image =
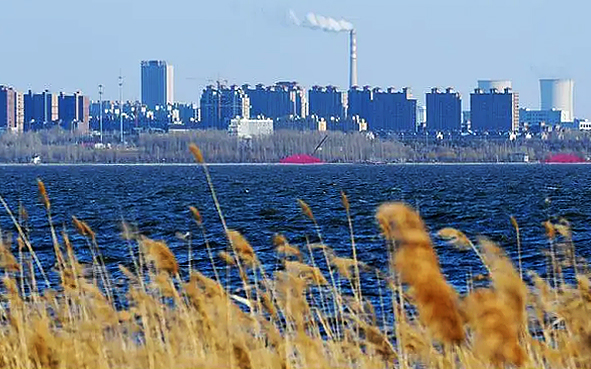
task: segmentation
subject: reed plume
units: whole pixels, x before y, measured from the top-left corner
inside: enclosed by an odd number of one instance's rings
[[[520,230],[519,225],[515,217],[511,215],[510,220],[516,232],[516,236],[518,251],[518,259],[519,275],[521,279],[523,276],[522,260],[521,253],[521,245]]]
[[[173,274],[178,274],[179,269],[178,264],[174,255],[170,250],[164,241],[155,241],[148,238],[143,238],[141,242],[142,249],[147,260],[152,261],[158,271],[164,271]]]
[[[4,242],[0,241],[0,268],[1,268],[8,272],[18,272],[20,269],[20,265],[15,257],[10,250],[10,247]]]
[[[463,302],[463,310],[469,324],[474,330],[475,333],[474,344],[477,355],[483,360],[497,366],[509,365],[522,366],[525,362],[527,355],[519,343],[519,332],[518,327],[514,322],[514,317],[510,307],[504,304],[505,299],[499,296],[498,292],[488,289],[478,289],[466,297]]]
[[[311,209],[309,205],[304,201],[300,199],[298,199],[298,202],[300,206],[302,213],[307,216],[310,220],[315,221],[315,219]]]
[[[218,253],[218,255],[222,261],[228,265],[233,266],[237,265],[234,259],[228,252],[222,251]]]
[[[461,250],[465,250],[470,249],[473,245],[469,238],[461,231],[454,228],[449,227],[441,229],[437,232],[437,236],[441,238],[450,244],[456,247]]]
[[[544,221],[543,224],[545,228],[546,235],[549,240],[553,240],[556,236],[556,229],[553,224],[549,221]]]
[[[49,211],[51,207],[51,205],[44,182],[42,180],[38,179],[37,181],[38,187],[39,192],[42,204],[43,204],[47,211]]]
[[[344,207],[347,213],[348,212],[350,211],[350,204],[347,196],[345,192],[343,191],[341,191],[341,201]]]
[[[202,223],[202,217],[199,211],[196,207],[192,206],[189,206],[189,208],[195,221],[196,221],[198,225],[201,225]]]
[[[273,243],[275,246],[275,251],[280,254],[287,256],[293,256],[297,257],[301,262],[303,258],[302,255],[298,247],[290,244],[284,236],[280,234],[275,234],[273,237]]]
[[[197,145],[193,143],[192,142],[189,146],[189,149],[192,154],[194,157],[197,163],[204,164],[205,162],[201,151]]]
[[[396,252],[393,267],[400,273],[402,280],[412,288],[420,319],[430,330],[437,339],[447,343],[458,343],[464,340],[465,334],[462,325],[462,320],[458,309],[457,294],[447,283],[439,268],[438,259],[432,247],[430,238],[419,214],[409,207],[401,203],[390,203],[379,206],[376,217],[386,238],[399,244],[399,248]]]
[[[526,323],[526,314],[527,288],[519,274],[515,269],[511,261],[497,245],[485,238],[481,238],[479,241],[484,251],[484,255],[491,271],[491,277],[497,296],[508,310],[506,314],[512,319],[508,324],[514,324],[517,331],[521,332]]]
[[[240,232],[233,230],[228,230],[228,236],[232,245],[240,256],[248,256],[253,257],[255,256],[253,248]]]

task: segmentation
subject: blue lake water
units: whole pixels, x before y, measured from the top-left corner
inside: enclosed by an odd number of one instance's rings
[[[328,165],[308,166],[244,165],[210,166],[211,175],[229,227],[241,231],[251,243],[268,271],[278,266],[271,239],[276,232],[283,233],[291,242],[303,246],[307,239],[316,243],[317,235],[312,223],[301,214],[297,199],[303,199],[310,205],[319,223],[324,241],[342,256],[351,257],[350,239],[345,212],[340,200],[340,190],[345,191],[349,197],[359,258],[371,266],[385,270],[387,266],[387,254],[374,218],[376,207],[386,201],[403,201],[419,209],[431,232],[450,226],[463,230],[473,241],[479,235],[486,235],[501,244],[512,256],[516,255],[515,233],[510,222],[510,216],[515,216],[521,228],[524,268],[544,272],[544,260],[540,250],[547,245],[542,222],[551,217],[564,217],[572,223],[578,256],[591,258],[591,165],[532,165]],[[193,264],[207,275],[212,270],[206,255],[202,236],[192,220],[188,206],[200,208],[212,247],[219,252],[227,247],[219,218],[215,210],[202,168],[196,165],[162,166],[139,166],[0,166],[0,193],[16,212],[20,200],[28,211],[30,233],[34,248],[48,267],[53,264],[53,254],[47,218],[38,196],[36,178],[45,182],[51,200],[54,222],[60,230],[66,228],[77,247],[82,260],[91,260],[84,242],[76,233],[70,219],[74,215],[87,222],[98,235],[98,242],[114,272],[118,263],[130,264],[128,245],[120,237],[120,223],[122,219],[134,224],[148,237],[166,240],[182,265],[187,265],[187,244],[174,236],[178,232],[193,232]],[[435,239],[443,271],[459,289],[465,285],[466,274],[484,272],[483,267],[474,254],[456,250]],[[15,230],[4,210],[0,215],[0,226],[3,231]],[[374,277],[368,276],[363,278],[369,290],[375,287]]]

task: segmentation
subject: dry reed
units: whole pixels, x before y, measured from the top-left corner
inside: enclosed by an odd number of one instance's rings
[[[436,338],[448,343],[458,343],[464,340],[465,336],[457,303],[457,294],[447,283],[439,268],[438,259],[431,245],[431,241],[424,224],[419,215],[409,207],[400,203],[390,203],[379,206],[376,217],[386,238],[398,242],[399,248],[395,253],[393,266],[400,274],[403,281],[413,288],[413,297],[416,303],[421,321],[428,327]]]

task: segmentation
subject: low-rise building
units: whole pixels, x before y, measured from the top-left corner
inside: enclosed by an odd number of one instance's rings
[[[587,119],[579,119],[575,121],[579,122],[578,123],[578,129],[582,131],[591,131],[591,121],[590,121]]]
[[[230,120],[230,123],[228,129],[229,134],[240,138],[244,138],[269,135],[273,133],[273,120],[269,119],[251,119],[245,118],[237,117]]]
[[[568,122],[568,112],[560,110],[553,109],[549,110],[533,110],[526,108],[521,108],[519,111],[519,120],[521,126],[539,126],[543,125],[550,126],[556,126],[561,125]]]

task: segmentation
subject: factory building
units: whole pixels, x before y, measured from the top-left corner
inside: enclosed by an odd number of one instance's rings
[[[461,97],[459,93],[450,88],[447,88],[444,93],[437,88],[433,88],[430,93],[426,94],[427,117],[426,130],[432,132],[443,132],[460,131],[461,129],[462,118],[461,107]]]
[[[519,111],[519,117],[520,125],[524,127],[529,127],[529,128],[545,126],[559,126],[565,123],[570,122],[567,117],[568,117],[568,113],[564,111],[552,109],[553,110],[533,110],[525,108],[521,108]]]
[[[574,91],[574,81],[570,79],[540,79],[540,100],[541,102],[540,111],[551,111],[556,110],[561,111],[565,114],[562,117],[564,122],[573,122],[575,118],[574,113],[573,95]]]

